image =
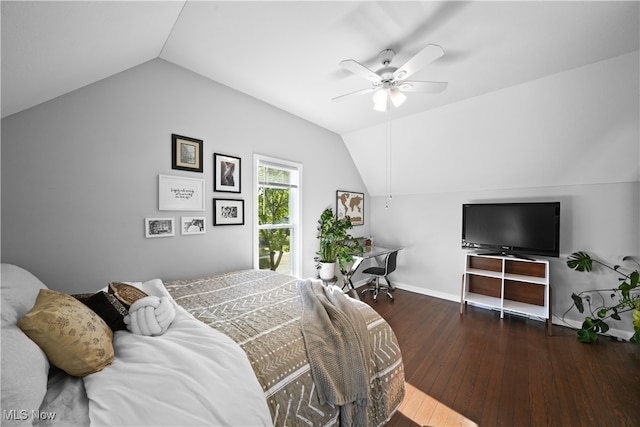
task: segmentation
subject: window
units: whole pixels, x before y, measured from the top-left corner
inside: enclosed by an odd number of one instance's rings
[[[254,226],[254,267],[261,269],[268,269],[300,277],[301,267],[301,235],[300,231],[301,181],[302,164],[267,157],[259,155],[254,155],[255,162],[255,190],[256,206]]]

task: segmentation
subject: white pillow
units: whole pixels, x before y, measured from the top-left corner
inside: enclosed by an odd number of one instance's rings
[[[30,310],[34,304],[40,289],[48,289],[45,285],[31,273],[17,266],[8,264],[2,264],[0,272],[0,289],[2,309],[2,323],[1,340],[2,344],[1,365],[1,406],[3,411],[28,411],[29,417],[32,410],[38,410],[46,393],[49,368],[49,362],[43,351],[16,326],[16,322]],[[24,422],[18,419],[10,420],[5,417],[2,421],[2,425],[20,424],[24,426]]]
[[[2,319],[2,326],[9,325],[15,325],[19,319],[23,317],[33,306],[40,289],[49,289],[40,280],[31,273],[24,269],[15,265],[7,264],[2,263],[1,270],[0,288],[2,293],[1,304],[2,311],[1,315]]]

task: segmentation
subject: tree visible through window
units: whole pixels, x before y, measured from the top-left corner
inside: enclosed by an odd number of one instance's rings
[[[299,166],[292,163],[259,157],[257,162],[257,230],[258,268],[279,271],[284,273],[297,275],[298,271],[297,250],[297,239],[299,196]]]
[[[285,189],[265,187],[260,187],[258,198],[259,211],[258,213],[260,225],[271,224],[288,224],[289,208],[289,190]],[[262,252],[268,252],[268,259],[261,256],[260,269],[268,268],[275,271],[279,267],[283,254],[290,251],[290,235],[288,229],[276,228],[260,228],[259,233]]]

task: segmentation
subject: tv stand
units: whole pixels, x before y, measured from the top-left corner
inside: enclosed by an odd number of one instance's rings
[[[495,255],[467,253],[465,257],[465,267],[462,285],[460,314],[464,314],[468,302],[499,311],[502,319],[505,312],[546,319],[548,335],[552,335],[551,292],[549,281],[549,264],[547,260],[524,259],[507,255]]]

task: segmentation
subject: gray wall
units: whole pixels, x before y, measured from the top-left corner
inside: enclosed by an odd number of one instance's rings
[[[384,189],[374,190],[376,183],[370,186],[366,171],[362,173],[372,198],[371,203],[372,233],[376,242],[406,247],[398,259],[398,270],[393,276],[403,288],[459,302],[465,251],[460,249],[461,205],[468,202],[557,200],[561,202],[561,253],[559,258],[550,258],[554,316],[561,316],[572,304],[571,293],[588,289],[617,287],[617,276],[605,270],[588,274],[571,271],[565,264],[567,255],[580,250],[588,251],[610,264],[619,263],[624,255],[640,256],[640,102],[638,52],[626,55],[471,99],[394,123],[397,135],[407,134],[406,125],[422,140],[414,144],[402,138],[393,141],[395,169],[393,196],[389,209],[385,209]],[[617,335],[629,338],[632,329],[629,315],[624,322],[614,322],[609,326],[625,329]],[[355,134],[345,138],[347,146],[355,153],[360,142]],[[568,322],[575,325],[585,317],[574,310],[567,315]],[[422,168],[414,166],[423,158],[425,162]],[[420,153],[427,148],[434,154]],[[372,130],[363,130],[367,137]],[[354,155],[357,164],[363,162]]]
[[[372,212],[372,233],[376,242],[405,247],[398,257],[398,268],[392,277],[401,288],[459,302],[465,251],[460,248],[462,203],[513,201],[561,201],[561,237],[559,258],[545,258],[550,260],[553,315],[559,317],[572,305],[571,294],[587,289],[612,288],[618,286],[617,275],[602,268],[588,274],[571,271],[565,264],[568,255],[576,251],[586,251],[609,264],[619,264],[624,255],[640,255],[640,183],[630,183],[585,185],[435,194],[410,196],[394,196],[389,208],[385,209],[386,197],[373,197],[370,204]],[[615,332],[618,337],[629,338],[633,329],[629,315],[621,322],[611,321],[610,327],[625,330]],[[574,309],[566,317],[567,324],[556,318],[555,323],[575,326],[585,318]]]
[[[251,267],[252,156],[253,152],[300,162],[304,167],[304,277],[315,274],[312,258],[317,247],[316,220],[323,208],[333,206],[337,188],[368,193],[340,137],[289,114],[161,60],[156,60],[2,120],[2,261],[15,263],[31,270],[51,287],[69,292],[92,291],[113,280],[173,279]],[[561,258],[552,260],[553,312],[560,314],[569,306],[571,291],[612,282],[607,274],[578,275],[563,265],[567,254],[577,250],[589,250],[612,263],[625,254],[640,254],[640,185],[638,181],[638,97],[632,104],[635,120],[631,127],[612,126],[610,109],[623,108],[615,104],[600,106],[595,94],[592,99],[575,101],[592,109],[594,120],[566,124],[567,128],[583,129],[587,124],[594,134],[604,135],[599,147],[619,133],[636,139],[631,152],[615,153],[607,167],[619,168],[615,158],[635,162],[636,167],[621,171],[633,178],[628,182],[597,182],[598,172],[586,171],[592,182],[552,186],[457,191],[395,195],[388,210],[383,196],[365,199],[366,225],[354,228],[353,235],[373,235],[376,242],[404,246],[394,278],[406,289],[454,300],[459,299],[464,252],[459,248],[461,203],[490,200],[560,200],[562,204]],[[157,211],[157,174],[192,176],[196,174],[171,170],[170,143],[171,132],[205,140],[204,177],[206,181],[207,235],[144,239],[143,217],[172,216],[178,221],[182,213]],[[242,198],[246,200],[246,226],[212,227],[211,198],[237,196],[212,192],[213,152],[242,157]],[[499,97],[506,100],[527,87],[470,101],[479,109]],[[458,114],[436,113],[441,120],[451,120],[453,130],[465,119]],[[470,105],[459,105],[452,109],[473,116]],[[637,92],[638,81],[627,85]],[[496,126],[485,126],[495,135]],[[607,113],[598,116],[598,107]],[[560,79],[572,79],[573,73]]]
[[[168,280],[252,267],[253,152],[303,163],[303,217],[304,277],[316,274],[313,259],[317,247],[316,222],[323,208],[335,206],[335,190],[342,189],[367,193],[340,136],[243,94],[162,60],[154,60],[2,120],[2,262],[14,263],[30,270],[50,287],[67,292],[94,291],[113,281],[142,281],[157,277]],[[145,239],[143,223],[145,217],[174,217],[177,225],[181,216],[199,215],[203,212],[158,212],[158,174],[205,178],[207,234]],[[204,172],[200,174],[171,169],[171,133],[204,140]],[[238,194],[213,192],[213,152],[242,158],[242,193]],[[212,203],[213,197],[240,198],[245,199],[245,226],[213,226]],[[370,221],[367,216],[364,226],[355,227],[354,234],[367,234]]]

